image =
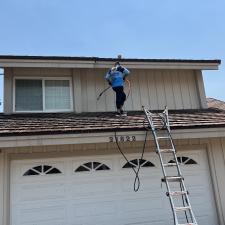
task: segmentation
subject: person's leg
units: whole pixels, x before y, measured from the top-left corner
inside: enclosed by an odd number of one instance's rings
[[[126,95],[123,90],[123,87],[121,86],[119,87],[114,87],[113,89],[116,93],[116,104],[117,110],[120,114],[122,112],[122,108],[124,103],[126,99]]]
[[[123,106],[126,99],[126,95],[124,91],[124,89],[125,88],[121,87],[121,103],[120,101],[121,105],[121,110]]]
[[[121,105],[120,100],[120,88],[118,87],[114,87],[113,89],[116,93],[116,102],[117,112],[120,113],[121,113],[121,109],[120,111],[121,106],[120,103]]]

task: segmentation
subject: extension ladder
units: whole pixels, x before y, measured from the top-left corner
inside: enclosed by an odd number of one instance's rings
[[[180,169],[179,162],[176,155],[176,151],[175,146],[171,134],[168,111],[167,106],[162,113],[154,114],[152,113],[143,106],[143,109],[147,120],[152,132],[154,139],[156,147],[156,153],[158,154],[163,174],[162,182],[165,182],[167,190],[166,194],[169,198],[170,203],[173,215],[174,223],[176,225],[198,225],[196,220],[191,206],[189,198],[189,194],[186,188],[182,174]],[[173,158],[169,162],[165,162],[165,158],[168,159],[168,154]],[[165,147],[161,148],[163,142]],[[176,173],[177,174],[168,175],[172,173]]]

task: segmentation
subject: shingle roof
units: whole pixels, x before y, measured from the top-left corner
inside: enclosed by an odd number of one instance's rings
[[[110,112],[98,113],[83,113],[79,114],[71,113],[53,113],[31,114],[18,114],[8,115],[0,114],[0,136],[40,135],[51,134],[87,133],[94,133],[116,131],[125,131],[144,130],[144,123],[145,117],[143,111],[138,111],[136,112],[128,112],[128,116],[125,118],[116,117],[114,113]],[[178,110],[169,112],[170,120],[171,129],[209,128],[210,127],[225,127],[225,111],[213,109],[207,109],[205,110]]]
[[[223,101],[212,98],[207,98],[207,101],[208,107],[213,108],[224,110],[225,110],[225,102]]]

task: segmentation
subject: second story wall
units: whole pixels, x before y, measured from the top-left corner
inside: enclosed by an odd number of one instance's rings
[[[205,95],[201,71],[187,70],[134,70],[134,68],[128,78],[131,86],[130,90],[130,94],[125,104],[125,110],[141,110],[141,106],[143,105],[152,109],[153,110],[162,109],[167,105],[171,109],[197,109],[206,107]],[[74,70],[74,86],[75,98],[77,97],[78,103],[75,99],[75,105],[78,111],[111,111],[115,110],[115,95],[112,89],[103,94],[99,101],[96,100],[99,94],[103,90],[108,86],[104,79],[105,71],[98,69],[90,69],[88,70]],[[129,86],[127,82],[124,89],[127,95],[129,92]]]
[[[141,110],[141,106],[143,105],[153,110],[162,109],[167,105],[171,109],[197,109],[206,107],[206,101],[201,71],[199,70],[177,70],[165,69],[161,70],[145,69],[132,69],[128,78],[131,85],[130,94],[125,104],[125,110]],[[52,68],[5,68],[4,87],[4,113],[13,113],[14,96],[14,80],[19,77],[30,78],[52,78],[56,77],[61,78],[70,78],[71,82],[72,107],[72,111],[77,112],[90,112],[113,111],[115,110],[115,94],[111,89],[102,95],[99,101],[96,100],[98,96],[108,85],[104,78],[107,69],[74,69]],[[129,89],[128,83],[125,84],[125,92],[128,93]]]

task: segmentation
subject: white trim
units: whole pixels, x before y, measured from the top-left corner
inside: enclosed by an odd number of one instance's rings
[[[14,76],[13,79],[13,113],[44,113],[49,112],[53,113],[60,112],[72,112],[73,110],[73,105],[72,82],[72,78],[67,76],[65,77],[40,77],[34,76],[30,77],[20,76]],[[15,81],[20,79],[27,80],[42,80],[42,98],[43,110],[29,111],[16,111],[15,106],[15,89],[16,89],[15,85]],[[45,81],[48,80],[67,80],[69,81],[70,95],[70,109],[62,110],[46,110],[45,107]]]
[[[202,109],[203,108],[208,108],[206,97],[206,95],[205,91],[203,78],[202,71],[198,70],[196,70],[195,73],[197,87],[199,98],[200,104]]]
[[[73,77],[72,76],[69,80],[70,90],[70,100],[71,98],[70,104],[70,108],[72,112],[74,110],[73,103],[74,105],[73,92],[73,82],[72,81]]]
[[[112,61],[101,61],[69,60],[55,60],[21,59],[1,59],[0,62],[0,67],[4,68],[5,67],[27,67],[32,68],[36,67],[43,68],[110,68],[116,62]],[[219,63],[213,62],[129,62],[123,61],[123,65],[131,69],[187,69],[210,70],[217,70],[219,65]]]
[[[15,80],[13,77],[13,89],[12,87],[13,91],[13,112],[15,112]]]
[[[45,81],[46,80],[42,79],[42,101],[43,107],[42,105],[43,109],[43,112],[45,112]]]
[[[107,132],[103,133],[90,133],[70,134],[48,135],[40,135],[24,136],[20,136],[0,137],[0,148],[9,147],[14,147],[37,146],[55,145],[72,144],[80,144],[103,143],[109,143],[109,137],[114,137],[114,132]],[[225,128],[209,128],[207,129],[190,129],[176,130],[172,130],[172,135],[174,140],[179,139],[184,139],[207,138],[225,138]],[[145,131],[128,131],[126,132],[117,132],[117,136],[135,136],[137,141],[144,141]],[[153,137],[149,135],[147,140],[153,140]]]

